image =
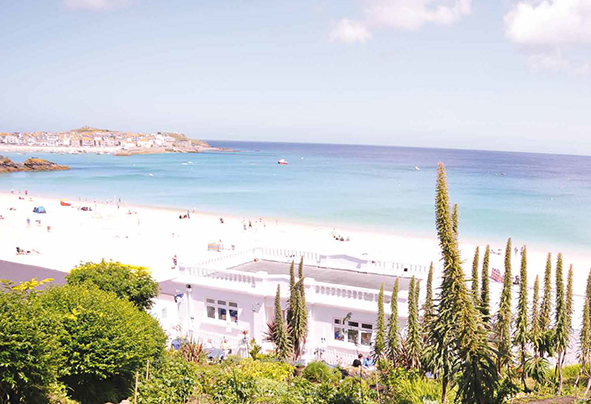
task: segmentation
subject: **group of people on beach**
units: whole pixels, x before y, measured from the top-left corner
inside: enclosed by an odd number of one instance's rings
[[[342,241],[342,242],[346,241],[346,242],[350,241],[350,237],[349,236],[345,237],[337,234],[334,228],[331,234],[334,240],[338,241]]]

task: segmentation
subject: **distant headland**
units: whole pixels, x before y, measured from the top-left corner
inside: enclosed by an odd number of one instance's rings
[[[188,139],[184,134],[172,132],[140,133],[96,128],[88,126],[61,132],[22,132],[6,133],[0,132],[0,151],[39,152],[49,152],[73,154],[84,153],[110,154],[118,156],[126,156],[138,154],[180,153],[197,153],[205,151],[230,151],[226,149],[213,147],[203,140]]]

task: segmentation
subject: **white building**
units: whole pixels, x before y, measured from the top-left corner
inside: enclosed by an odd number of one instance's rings
[[[385,283],[384,304],[387,318],[390,312],[390,300],[393,284],[398,277],[400,284],[398,304],[400,327],[405,327],[407,315],[407,292],[410,279],[413,275],[420,279],[426,279],[429,267],[367,260],[344,255],[333,256],[277,249],[256,248],[251,250],[226,254],[194,266],[181,263],[171,279],[161,282],[161,292],[153,311],[171,338],[181,335],[203,341],[211,340],[217,347],[225,337],[235,353],[246,354],[244,341],[254,338],[266,350],[272,350],[272,345],[264,342],[267,325],[274,317],[274,301],[277,285],[281,287],[282,305],[285,310],[289,292],[289,262],[296,260],[296,277],[299,257],[304,256],[305,293],[308,310],[309,332],[305,347],[304,359],[308,360],[321,357],[329,363],[350,364],[359,352],[369,354],[374,335],[380,284]]]

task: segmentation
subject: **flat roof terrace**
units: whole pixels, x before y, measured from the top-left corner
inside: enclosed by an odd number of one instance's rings
[[[357,270],[351,270],[326,268],[304,265],[303,270],[304,277],[313,279],[319,282],[378,290],[383,282],[384,284],[384,290],[390,292],[393,288],[395,282],[398,277],[393,275],[383,275],[364,272]],[[257,262],[250,262],[229,268],[233,270],[255,273],[263,271],[271,275],[289,275],[289,269],[292,264],[272,261],[261,260]],[[410,278],[404,278],[400,277],[399,286],[400,290],[407,290],[410,282]],[[298,265],[296,262],[295,266],[296,276],[297,276]]]

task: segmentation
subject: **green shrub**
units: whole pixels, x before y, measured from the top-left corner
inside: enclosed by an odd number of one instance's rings
[[[67,285],[48,289],[40,295],[41,302],[48,310],[59,316],[62,326],[58,335],[65,359],[60,368],[60,379],[71,391],[71,397],[86,404],[103,403],[107,401],[118,402],[127,396],[133,384],[135,371],[144,367],[148,359],[153,362],[162,354],[165,345],[166,337],[156,320],[127,301],[119,298],[113,293],[83,286]]]
[[[312,362],[305,367],[302,373],[303,377],[311,382],[319,383],[330,382],[335,382],[341,379],[341,375],[339,371],[330,367],[324,362]]]
[[[145,376],[142,377],[138,386],[138,403],[143,404],[184,404],[193,396],[197,385],[197,379],[195,366],[187,361],[177,352],[171,351],[167,351],[164,356],[153,364],[152,369],[149,373],[148,380],[145,380]]]
[[[24,287],[14,287],[6,282],[0,291],[0,402],[19,403],[38,403],[45,402],[52,386],[57,381],[58,369],[61,353],[57,337],[53,332],[59,328],[58,317],[41,305],[37,293],[31,289],[40,284],[34,281],[29,283]]]
[[[71,270],[66,277],[67,284],[72,285],[78,285],[91,284],[96,286],[102,290],[113,292],[119,297],[131,301],[138,307],[145,309],[151,308],[153,299],[159,294],[159,285],[151,276],[147,269],[143,267],[127,265],[116,262],[107,262],[104,260],[98,263],[86,262]]]

